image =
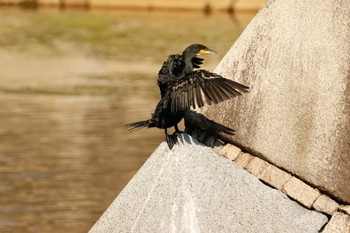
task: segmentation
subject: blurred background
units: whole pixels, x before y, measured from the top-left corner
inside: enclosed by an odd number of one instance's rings
[[[0,228],[0,232],[87,232],[103,212],[156,148],[165,139],[163,130],[151,129],[129,132],[122,126],[126,123],[149,118],[159,98],[159,92],[156,82],[158,71],[168,55],[180,52],[191,43],[201,43],[212,49],[219,51],[218,55],[205,57],[205,69],[213,70],[265,1],[258,0],[225,1],[185,0],[150,0],[146,1],[116,0],[43,0],[39,1],[0,0]]]

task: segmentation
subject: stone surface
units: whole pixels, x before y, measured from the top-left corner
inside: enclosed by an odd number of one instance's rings
[[[289,196],[308,208],[311,208],[313,204],[320,195],[319,191],[318,191],[314,189],[297,178],[293,177],[283,186],[282,190]]]
[[[235,161],[237,165],[238,164],[241,167],[245,168],[253,157],[253,156],[247,153],[240,153]]]
[[[92,228],[89,233],[130,232],[152,233],[157,232],[230,232],[269,233],[279,232],[288,233],[317,233],[327,221],[326,215],[305,208],[288,198],[281,192],[265,185],[252,175],[228,159],[217,155],[211,148],[200,145],[186,134],[181,139],[182,143],[175,146],[171,152],[165,143],[161,144]]]
[[[280,190],[281,190],[285,183],[292,178],[292,176],[286,172],[276,167],[261,159],[257,157],[252,158],[246,167],[246,168],[249,172],[256,176],[263,181],[268,184]]]
[[[341,206],[340,207],[339,209],[345,213],[349,215],[350,215],[350,205],[346,205],[344,206],[345,205]]]
[[[232,145],[233,144],[227,144],[225,145],[218,150],[217,153],[222,156],[226,156],[227,153],[229,149]]]
[[[259,154],[279,167],[282,167],[306,181],[350,204],[350,145],[349,140],[350,134],[350,0],[335,0],[321,1],[317,0],[297,1],[270,0],[258,13],[223,59],[215,71],[226,77],[250,86],[250,93],[220,104],[204,108],[200,111],[209,118],[236,130],[235,136],[219,135],[251,152]]]
[[[324,213],[331,215],[335,212],[336,212],[339,206],[339,204],[330,198],[326,195],[322,194],[324,195],[322,195],[318,197],[313,205],[313,208],[318,211]]]
[[[321,233],[350,233],[350,216],[339,212],[336,212],[332,217],[330,221],[326,226],[323,232]]]
[[[241,153],[241,149],[233,145],[231,145],[231,148],[230,146],[225,155],[225,157],[226,157],[232,160],[236,160],[237,158]]]

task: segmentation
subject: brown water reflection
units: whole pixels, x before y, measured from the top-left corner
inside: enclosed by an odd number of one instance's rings
[[[129,12],[59,12],[51,10],[32,12],[2,9],[0,13],[0,62],[1,66],[0,75],[0,232],[86,232],[92,225],[163,139],[163,132],[158,130],[146,130],[130,133],[123,128],[124,123],[147,118],[153,110],[159,95],[155,82],[160,63],[170,51],[179,51],[186,44],[196,41],[206,44],[214,49],[224,51],[228,49],[241,30],[231,23],[230,17],[221,15],[207,19],[200,13],[192,13],[185,19],[181,13]],[[212,69],[224,54],[220,57],[208,58],[208,68]],[[46,27],[50,20],[56,22],[64,21],[54,29]],[[124,30],[125,38],[115,35],[115,30]],[[74,32],[69,28],[65,30],[65,25],[75,25]],[[171,39],[177,33],[181,35],[180,40]],[[155,33],[164,31],[164,35],[155,37]],[[166,32],[165,28],[171,28],[170,32]],[[84,20],[76,22],[76,18]]]

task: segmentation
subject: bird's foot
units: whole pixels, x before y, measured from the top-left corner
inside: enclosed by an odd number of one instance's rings
[[[176,131],[174,134],[170,135],[166,134],[166,139],[169,149],[171,150],[173,147],[177,142],[177,138]]]

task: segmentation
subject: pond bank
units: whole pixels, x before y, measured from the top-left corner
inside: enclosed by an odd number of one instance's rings
[[[227,11],[232,13],[235,11],[257,11],[265,4],[266,0],[247,0],[243,1],[223,0],[214,1],[202,0],[197,0],[189,2],[184,0],[176,1],[178,0],[168,0],[164,1],[158,0],[151,0],[147,1],[139,0],[132,1],[124,0],[117,0],[113,1],[107,0],[0,0],[0,5],[17,5],[25,7],[51,6],[63,8],[68,7],[91,8],[121,8],[134,9],[136,8],[153,10],[157,9],[168,10],[201,10],[207,13],[214,11]]]

